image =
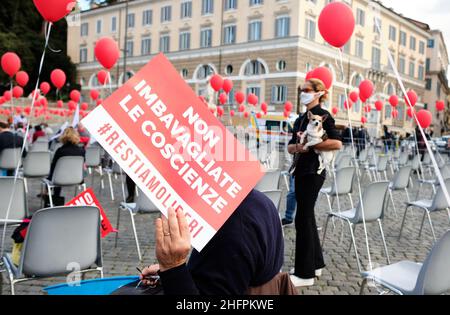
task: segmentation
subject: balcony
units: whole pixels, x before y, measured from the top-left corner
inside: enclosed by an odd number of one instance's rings
[[[384,71],[379,63],[372,63],[372,65],[370,69],[368,69],[367,75],[368,79],[372,80],[375,83],[380,82],[384,82],[386,78],[388,73]]]

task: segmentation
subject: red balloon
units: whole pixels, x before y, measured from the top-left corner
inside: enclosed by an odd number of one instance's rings
[[[81,110],[85,110],[84,111],[88,109],[88,104],[84,102],[84,104],[83,102],[80,106]]]
[[[284,106],[284,110],[288,112],[291,112],[294,106],[293,105],[290,101],[287,101]]]
[[[5,110],[4,111],[5,116],[9,116],[11,114],[10,110],[7,109]]]
[[[405,103],[409,106],[408,98],[412,106],[415,106],[417,102],[418,98],[418,97],[415,91],[411,90],[407,92],[407,96],[404,97]]]
[[[394,109],[392,112],[392,116],[395,120],[397,118],[399,114],[398,110]]]
[[[431,125],[432,121],[432,115],[430,111],[422,109],[416,114],[417,120],[421,127],[424,129],[428,128]]]
[[[218,117],[222,117],[224,115],[224,111],[223,107],[217,107],[217,113]]]
[[[283,115],[285,118],[289,118],[290,116],[290,112],[286,111],[284,111]]]
[[[249,113],[248,112],[244,112],[244,118],[248,118],[249,117]]]
[[[411,107],[408,107],[407,112],[408,117],[413,118],[415,113],[415,109]]]
[[[223,88],[224,82],[223,78],[220,75],[216,74],[211,77],[210,82],[211,87],[217,92]]]
[[[59,108],[63,108],[64,104],[62,100],[58,100],[57,103],[57,107]]]
[[[96,103],[97,105],[97,106],[102,104],[103,102],[103,100],[101,99],[97,99]]]
[[[361,119],[361,123],[364,124],[366,124],[368,120],[367,119],[364,115]]]
[[[40,85],[40,89],[43,94],[46,95],[50,90],[51,89],[50,84],[46,82],[42,82]]]
[[[104,85],[109,82],[109,75],[108,71],[102,70],[101,70],[97,73],[97,77],[100,84]]]
[[[76,0],[33,0],[34,4],[41,15],[45,20],[51,22],[55,22],[63,18],[70,13],[76,4]]]
[[[365,80],[361,82],[359,88],[360,99],[364,102],[372,96],[374,90],[374,86],[372,82],[369,80]]]
[[[223,105],[227,103],[228,99],[228,97],[226,93],[221,93],[219,96],[219,101],[221,105]]]
[[[371,107],[372,106],[368,105],[364,107],[364,110],[366,113],[370,113],[371,111]]]
[[[28,105],[27,107],[25,107],[24,111],[28,116],[30,114],[31,110],[31,109]]]
[[[323,38],[331,45],[338,48],[345,46],[345,45],[351,37],[354,31],[355,25],[355,19],[351,8],[343,2],[332,2],[325,7],[320,14],[318,24],[319,30]]]
[[[114,66],[118,59],[120,54],[119,49],[117,42],[113,39],[109,37],[103,37],[96,43],[94,51],[96,58],[105,69],[110,69]]]
[[[12,95],[10,91],[8,90],[4,92],[3,96],[6,101],[10,101],[12,97]]]
[[[96,90],[94,89],[90,91],[90,96],[92,100],[97,100],[97,99],[99,96],[99,92]]]
[[[237,92],[235,95],[235,99],[238,104],[242,104],[245,100],[245,94],[242,92]]]
[[[441,111],[445,110],[445,102],[443,101],[437,101],[436,104],[436,109],[437,111]]]
[[[226,78],[223,82],[223,89],[226,93],[230,93],[230,92],[233,88],[233,82],[231,80],[227,79]]]
[[[239,112],[243,113],[245,110],[245,105],[240,105],[239,108]]]
[[[268,108],[268,106],[264,101],[261,105],[261,109],[263,112],[267,112]]]
[[[345,101],[344,102],[344,108],[348,110],[351,109],[353,104],[351,102]]]
[[[2,97],[4,96],[0,97],[0,105],[4,104],[6,101],[4,97]]]
[[[9,75],[11,79],[19,70],[21,66],[21,61],[17,54],[16,54],[12,52],[6,52],[1,58],[1,66],[4,72]]]
[[[233,117],[235,116],[235,111],[234,110],[230,110],[230,116]]]
[[[312,79],[318,79],[322,81],[327,89],[330,89],[332,85],[333,81],[333,76],[331,71],[326,67],[318,67],[311,71],[307,76],[307,80]]]
[[[357,102],[359,97],[359,93],[355,91],[352,91],[349,95],[349,99],[354,103],[356,103]]]
[[[19,86],[15,86],[13,89],[12,95],[13,93],[14,98],[20,98],[23,94],[23,88]]]
[[[15,107],[15,110],[17,114],[20,114],[22,111],[22,107]]]
[[[68,102],[68,106],[69,110],[75,110],[77,105],[75,101],[71,100]]]
[[[70,92],[70,96],[71,100],[75,102],[76,103],[78,103],[80,99],[80,95],[81,96],[79,91],[77,90],[73,90]]]
[[[16,80],[17,84],[23,87],[26,86],[29,80],[29,78],[28,74],[24,71],[20,71],[16,73]]]
[[[382,101],[379,100],[375,102],[375,107],[377,111],[381,111],[383,109],[383,105],[384,105]]]
[[[46,98],[44,97],[42,97],[39,101],[40,105],[44,107],[47,107],[48,106],[48,102]]]
[[[56,69],[52,71],[50,76],[52,84],[58,89],[61,89],[64,85],[66,81],[66,77],[65,73],[61,70],[60,69]]]
[[[398,105],[399,101],[398,97],[396,95],[392,95],[391,97],[390,95],[389,101],[390,105],[394,107],[396,107]]]
[[[258,112],[257,114],[256,112],[256,117],[257,119],[261,119],[262,117],[262,113]]]
[[[333,115],[337,115],[338,111],[339,113],[339,108],[337,107],[333,107],[332,110]]]
[[[247,102],[252,105],[255,106],[258,104],[258,98],[255,94],[251,93],[247,96]]]

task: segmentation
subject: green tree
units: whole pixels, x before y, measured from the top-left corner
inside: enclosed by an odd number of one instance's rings
[[[45,43],[45,23],[31,0],[1,0],[0,13],[0,56],[8,51],[12,51],[20,56],[22,63],[22,69],[29,74],[30,80],[25,89],[25,94],[28,95],[34,88],[36,83],[41,56]],[[67,86],[63,90],[63,95],[73,88],[79,88],[75,81],[76,73],[76,68],[67,55],[67,24],[64,18],[53,25],[49,41],[49,45],[51,49],[47,49],[44,63],[41,75],[41,82],[44,81],[50,82],[50,74],[53,69],[58,68],[62,69],[66,73],[67,79]],[[9,88],[9,77],[0,70],[0,93]],[[49,97],[54,98],[56,93],[50,93]]]

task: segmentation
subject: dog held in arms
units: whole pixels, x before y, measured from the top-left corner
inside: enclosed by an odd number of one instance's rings
[[[314,115],[310,112],[308,112],[309,123],[306,130],[302,135],[300,139],[300,143],[307,143],[304,145],[304,149],[308,149],[314,146],[323,142],[324,135],[327,135],[323,128],[323,124],[328,117],[327,115],[323,116]],[[315,153],[318,154],[319,162],[319,168],[317,173],[321,174],[326,167],[331,165],[335,157],[335,151],[330,151],[328,152],[315,150]]]

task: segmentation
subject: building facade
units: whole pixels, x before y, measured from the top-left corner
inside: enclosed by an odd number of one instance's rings
[[[354,124],[359,125],[363,114],[368,118],[368,127],[374,129],[386,125],[395,131],[403,133],[411,130],[411,120],[407,116],[403,96],[386,52],[390,51],[406,88],[415,90],[419,96],[418,107],[424,107],[427,46],[430,34],[416,23],[371,0],[345,0],[353,9],[357,25],[351,40],[342,50],[342,64],[339,50],[328,45],[322,38],[317,27],[319,14],[329,0],[135,0],[97,8],[82,12],[80,25],[68,29],[68,52],[78,68],[78,75],[83,87],[83,95],[88,95],[90,89],[102,89],[95,76],[101,66],[95,61],[94,50],[95,42],[103,36],[110,36],[117,40],[122,50],[122,57],[111,73],[114,88],[148,62],[155,54],[162,52],[169,58],[182,76],[200,96],[207,93],[208,79],[215,72],[234,81],[234,87],[230,99],[232,104],[234,91],[252,92],[269,105],[269,111],[282,111],[284,103],[288,100],[298,105],[298,86],[303,83],[307,72],[318,66],[325,66],[331,69],[335,79],[326,107],[339,107],[337,122],[342,125],[348,125],[347,113],[344,108],[345,94],[359,87],[359,82],[367,78],[376,84],[376,92],[368,104],[373,104],[378,98],[386,102],[382,112],[364,113],[361,102],[355,103],[350,111],[350,117]],[[401,100],[397,109],[399,113],[397,120],[392,118],[392,109],[387,100],[391,94],[397,94]],[[380,35],[377,25],[382,29]]]

